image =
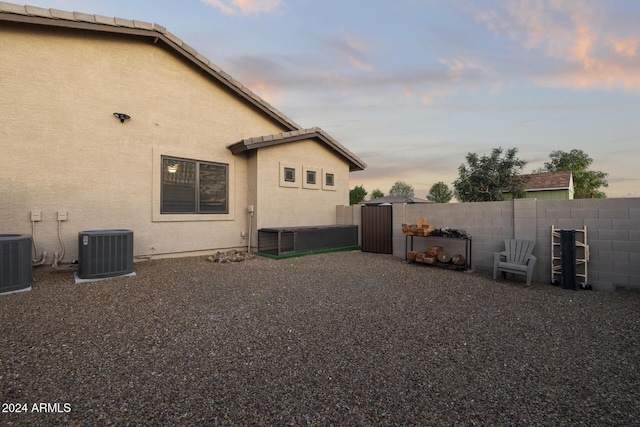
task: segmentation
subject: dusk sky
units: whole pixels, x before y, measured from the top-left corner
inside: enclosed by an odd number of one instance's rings
[[[582,149],[594,159],[591,169],[609,172],[607,197],[640,197],[640,0],[351,0],[31,0],[29,5],[159,23],[303,127],[321,127],[367,163],[367,170],[351,174],[350,187],[362,184],[369,193],[377,187],[386,194],[397,179],[413,185],[417,197],[425,197],[432,184],[443,180],[451,189],[467,153],[489,154],[494,147],[517,148],[519,158],[527,161],[523,174],[542,166],[552,151]]]

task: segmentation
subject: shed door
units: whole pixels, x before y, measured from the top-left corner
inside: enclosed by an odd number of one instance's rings
[[[368,206],[364,205],[361,210],[362,240],[362,252],[368,252],[389,254],[393,254],[392,239],[392,205],[376,206]]]

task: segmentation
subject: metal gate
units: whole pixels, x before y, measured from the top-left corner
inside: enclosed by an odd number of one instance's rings
[[[364,205],[361,210],[362,252],[368,252],[388,254],[393,254],[392,215],[392,205],[378,205],[370,206]]]

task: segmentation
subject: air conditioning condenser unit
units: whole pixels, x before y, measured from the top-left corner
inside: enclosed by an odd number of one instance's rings
[[[80,232],[78,235],[78,250],[79,256],[78,277],[81,279],[93,279],[110,277],[129,274],[133,272],[133,231],[116,229],[117,230],[93,230]]]
[[[11,234],[0,234],[0,294],[31,290],[32,279],[32,261],[31,257],[32,245],[32,241],[31,236],[27,235]]]

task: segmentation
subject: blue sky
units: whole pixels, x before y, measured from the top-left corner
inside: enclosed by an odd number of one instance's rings
[[[518,158],[528,161],[524,174],[543,165],[552,151],[582,149],[594,159],[591,169],[609,173],[607,197],[640,197],[640,1],[634,0],[283,0],[31,0],[30,5],[159,23],[304,127],[321,127],[369,164],[367,170],[351,174],[350,187],[362,184],[370,192],[377,187],[386,194],[395,181],[402,180],[414,186],[417,197],[424,197],[433,183],[444,181],[450,188],[467,153],[489,154],[492,148],[518,148]]]

